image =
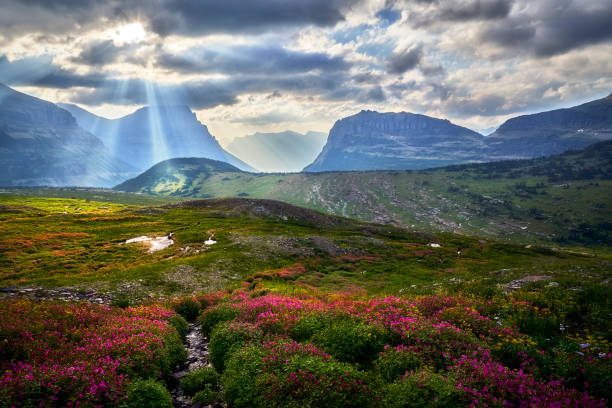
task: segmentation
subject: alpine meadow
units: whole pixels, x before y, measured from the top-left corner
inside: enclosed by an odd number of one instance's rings
[[[304,0],[300,1],[72,0],[21,1],[0,0],[0,407],[235,408],[435,408],[533,408],[608,407],[612,402],[612,61],[612,3],[593,0]]]

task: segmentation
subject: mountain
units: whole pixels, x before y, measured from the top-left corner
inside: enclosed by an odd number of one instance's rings
[[[385,170],[422,169],[451,164],[482,160],[480,152],[484,145],[484,137],[476,132],[453,124],[449,121],[411,113],[382,113],[371,111],[362,111],[357,114],[337,121],[331,129],[325,146],[313,163],[305,167],[303,171],[310,172],[349,170]]]
[[[290,131],[275,133],[256,133],[251,135],[235,138],[225,149],[234,154],[261,171],[268,172],[298,172],[313,161],[324,145],[327,135],[321,132],[309,132],[302,134]]]
[[[215,174],[224,173],[243,172],[234,166],[225,162],[210,159],[200,158],[175,158],[160,162],[135,178],[126,181],[115,187],[116,190],[125,191],[137,191],[152,194],[170,194],[179,195],[187,191],[198,191],[196,185],[196,190],[192,190],[192,186],[202,180],[210,177]]]
[[[612,139],[612,93],[608,97],[593,101],[574,107],[543,112],[535,114],[519,116],[508,120],[486,139],[487,147],[487,153],[491,159],[522,158],[528,158],[558,154],[570,149],[578,149],[599,141]]]
[[[456,165],[420,171],[366,171],[277,174],[246,173],[230,168],[210,168],[210,162],[203,159],[190,159],[181,166],[156,167],[140,177],[117,186],[116,190],[198,198],[241,197],[274,199],[328,213],[357,219],[426,230],[446,231],[531,242],[555,241],[588,244],[605,242],[612,229],[609,221],[612,217],[612,140],[591,145],[585,149],[542,158]]]
[[[136,169],[119,159],[115,158],[99,139],[79,126],[73,116],[67,111],[51,103],[19,92],[0,84],[0,169],[0,185],[9,186],[43,185],[54,186],[111,186],[135,174]]]
[[[120,158],[142,171],[163,160],[180,157],[202,157],[226,162],[246,171],[256,171],[255,169],[224,150],[210,133],[205,125],[198,121],[196,115],[186,105],[152,106],[144,107],[126,116],[112,120],[99,117],[77,106],[68,104],[59,105],[73,114],[81,126],[97,136]]]

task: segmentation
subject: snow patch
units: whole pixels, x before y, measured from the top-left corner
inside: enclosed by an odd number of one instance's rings
[[[145,243],[149,245],[149,249],[148,252],[151,253],[159,251],[167,248],[174,244],[174,240],[170,238],[170,234],[169,236],[156,237],[142,236],[126,240],[125,242],[126,244],[135,243]]]

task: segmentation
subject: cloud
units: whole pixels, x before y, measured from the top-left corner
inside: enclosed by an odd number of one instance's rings
[[[38,56],[9,61],[5,54],[0,57],[0,81],[8,85],[17,86],[34,86],[64,89],[74,87],[97,87],[106,82],[107,78],[104,75],[96,73],[84,74],[78,74],[71,70],[61,68],[53,63],[53,58],[47,55]]]
[[[306,0],[294,1],[260,0],[256,1],[228,0],[221,1],[211,0],[198,1],[186,0],[121,0],[21,0],[17,2],[13,0],[0,0],[0,9],[4,12],[0,16],[0,24],[14,35],[26,32],[66,33],[95,24],[110,21],[122,22],[133,20],[140,20],[154,32],[163,36],[174,34],[191,37],[217,33],[262,33],[278,28],[295,28],[309,25],[328,27],[345,20],[344,14],[358,0]]]
[[[583,1],[572,1],[568,0],[560,1],[546,0],[538,3],[538,7],[529,12],[518,14],[493,25],[487,25],[480,30],[479,40],[490,42],[513,51],[528,52],[540,58],[558,55],[584,46],[597,44],[612,39],[612,2],[594,2],[587,4]]]
[[[409,49],[398,52],[394,52],[387,60],[387,71],[392,74],[402,74],[416,67],[420,62],[423,56],[422,45],[417,45]]]
[[[400,8],[407,11],[408,14],[407,23],[415,27],[427,27],[435,24],[447,22],[465,22],[477,20],[496,20],[505,18],[510,14],[514,0],[399,0],[388,3],[395,8]]]
[[[125,46],[120,47],[116,46],[112,40],[103,40],[101,41],[95,41],[90,43],[85,46],[78,56],[71,58],[71,61],[89,65],[105,65],[117,61],[121,55],[126,50]]]
[[[332,57],[323,53],[308,53],[288,50],[279,46],[257,45],[253,46],[233,46],[218,48],[207,48],[201,47],[189,50],[179,55],[167,54],[160,55],[157,59],[158,66],[175,71],[186,73],[221,73],[226,75],[241,74],[264,74],[268,75],[297,73],[315,71],[326,72],[343,71],[348,69],[349,65],[340,56]]]
[[[223,32],[232,33],[259,33],[282,27],[295,27],[307,25],[324,26],[332,26],[339,22],[344,20],[344,11],[356,1],[346,0],[309,0],[291,1],[263,0],[255,1],[233,0],[196,2],[189,0],[164,0],[163,5],[163,11],[150,17],[150,24],[153,31],[161,35],[176,34],[191,36]]]
[[[299,122],[305,119],[302,116],[291,113],[281,112],[270,112],[268,113],[251,116],[237,117],[230,120],[230,122],[235,123],[245,124],[258,126],[262,126],[274,123]]]

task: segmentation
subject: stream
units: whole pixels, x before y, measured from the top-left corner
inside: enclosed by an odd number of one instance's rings
[[[208,339],[203,336],[198,324],[190,323],[186,337],[186,347],[188,354],[187,360],[172,376],[173,381],[170,390],[173,400],[173,404],[175,408],[184,408],[191,407],[195,408],[202,407],[202,404],[196,403],[192,403],[190,397],[184,396],[180,386],[180,379],[190,372],[199,368],[210,365],[208,357]]]

